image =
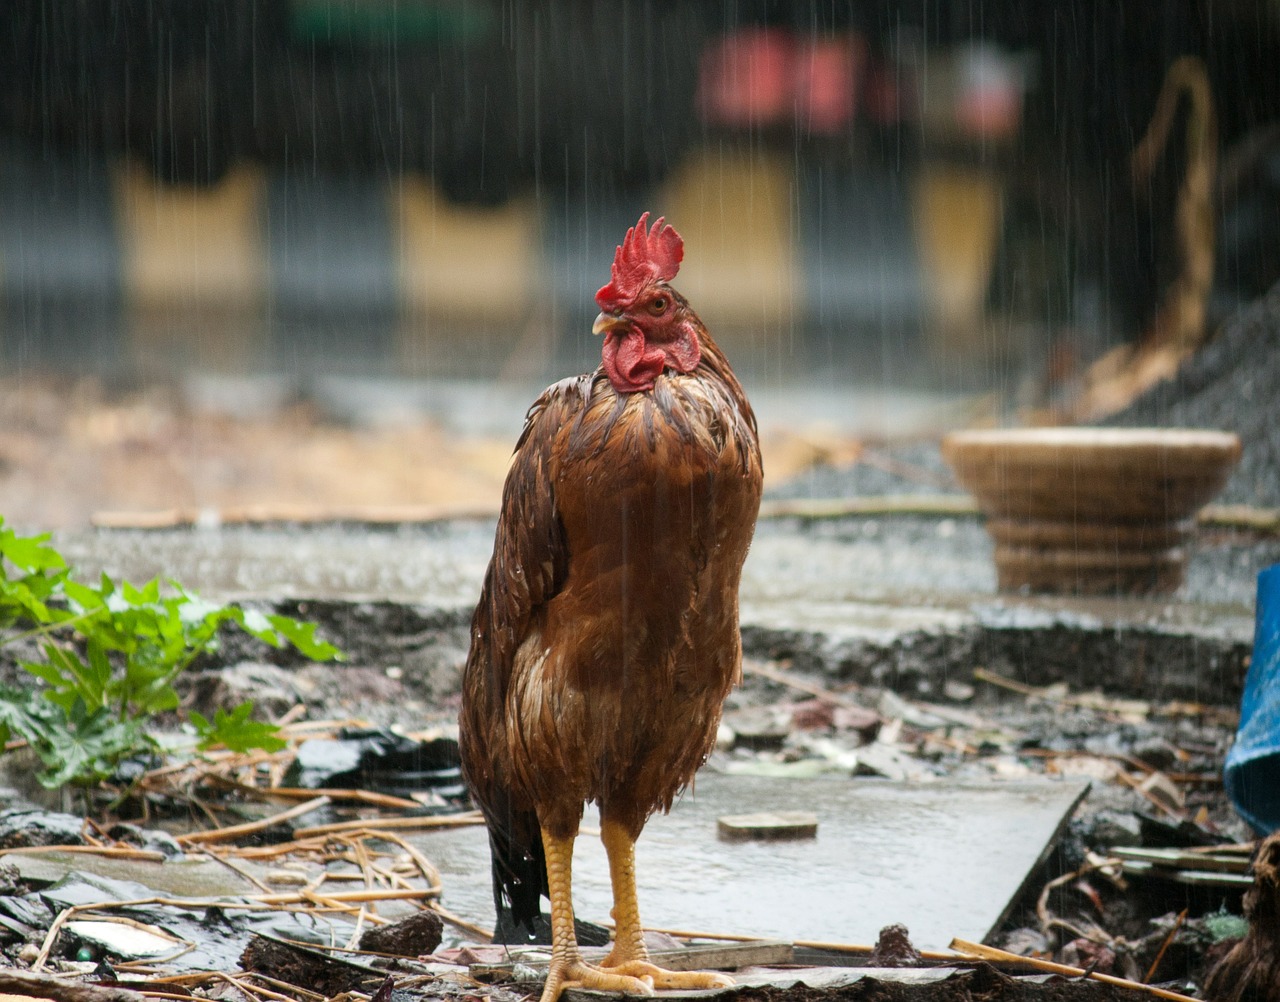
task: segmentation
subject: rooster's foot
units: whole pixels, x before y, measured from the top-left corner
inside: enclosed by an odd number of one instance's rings
[[[654,988],[667,989],[708,989],[734,986],[735,982],[728,976],[711,972],[682,972],[670,971],[643,960],[632,960],[611,967],[606,960],[603,970],[613,974],[620,974],[649,982]]]
[[[564,988],[577,987],[633,995],[651,996],[654,992],[654,979],[644,973],[633,975],[629,971],[618,969],[607,969],[588,964],[579,958],[553,961],[539,1002],[556,1002]]]

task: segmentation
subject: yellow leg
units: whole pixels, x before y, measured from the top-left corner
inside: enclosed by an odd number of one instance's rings
[[[552,919],[552,956],[550,968],[540,1002],[555,1002],[565,987],[578,986],[600,990],[642,995],[653,995],[653,982],[645,977],[630,976],[628,972],[607,971],[584,962],[581,958],[576,940],[571,892],[571,873],[573,838],[562,839],[551,835],[544,827],[542,835],[548,874]]]
[[[699,989],[729,987],[734,984],[732,979],[724,975],[707,972],[675,972],[666,970],[649,962],[640,921],[636,889],[634,841],[621,825],[602,818],[601,837],[608,856],[614,902],[615,944],[602,966],[606,971],[644,979],[657,988]]]

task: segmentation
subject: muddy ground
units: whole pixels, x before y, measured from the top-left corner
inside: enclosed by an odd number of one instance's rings
[[[722,745],[707,768],[752,765],[781,772],[842,771],[855,783],[993,781],[1039,776],[1086,776],[1094,784],[1055,851],[993,942],[1118,974],[1196,985],[1227,942],[1213,918],[1221,910],[1240,913],[1240,889],[1122,875],[1115,866],[1089,869],[1118,846],[1166,847],[1242,841],[1250,835],[1225,799],[1219,778],[1249,651],[1245,630],[1215,628],[1219,619],[1248,620],[1255,571],[1280,557],[1280,540],[1228,531],[1200,536],[1187,585],[1171,603],[1201,623],[1172,625],[1159,608],[1115,626],[1087,610],[994,601],[986,557],[990,545],[973,519],[891,517],[780,522],[762,528],[763,548],[840,546],[841,559],[893,579],[892,586],[839,578],[848,599],[917,612],[925,606],[964,620],[959,629],[864,631],[844,638],[763,616],[747,625],[748,673],[728,704]],[[101,511],[169,512],[212,524],[256,504],[285,516],[397,506],[486,512],[495,509],[512,437],[481,421],[469,432],[411,415],[378,422],[343,419],[306,394],[203,402],[181,387],[29,378],[0,383],[0,513],[14,526],[67,529],[70,550],[92,557],[96,543],[84,527]],[[308,666],[251,644],[229,641],[220,658],[205,660],[182,682],[184,705],[205,712],[251,696],[268,715],[303,712],[311,720],[363,717],[377,723],[449,731],[457,716],[457,676],[467,639],[465,594],[448,602],[308,600],[287,589],[258,599],[316,619],[352,656],[344,666]],[[1245,461],[1225,500],[1280,505],[1275,473],[1280,431],[1265,403],[1280,396],[1273,359],[1280,291],[1228,325],[1179,380],[1136,401],[1121,423],[1205,423],[1238,429],[1245,439]],[[769,435],[770,498],[952,493],[956,488],[932,441],[873,442],[823,427]],[[984,967],[928,987],[866,981],[843,989],[743,989],[741,997],[779,1002],[825,999],[1111,999],[1130,994],[1091,982],[1028,983]],[[209,537],[138,535],[130,547],[174,566],[167,553],[198,553]],[[1031,695],[973,676],[977,667],[1037,689]],[[926,555],[970,554],[950,585],[938,576],[954,566]],[[0,668],[12,680],[21,645],[5,650]],[[316,544],[331,529],[293,529]],[[489,528],[483,517],[465,532],[481,538]],[[833,582],[809,582],[825,598]]]
[[[705,768],[786,775],[844,774],[852,784],[896,780],[913,783],[1000,782],[1038,777],[1087,778],[1093,785],[1056,850],[1028,883],[1028,889],[992,942],[1015,952],[1036,954],[1122,976],[1142,978],[1164,949],[1156,980],[1199,983],[1222,950],[1211,924],[1219,910],[1240,913],[1240,888],[1193,888],[1168,879],[1126,879],[1115,867],[1089,872],[1090,862],[1120,846],[1156,847],[1242,841],[1250,835],[1223,796],[1219,771],[1236,723],[1231,708],[1083,694],[1063,685],[1029,696],[959,674],[927,697],[883,686],[860,684],[757,656],[748,659],[744,684],[729,697],[720,747]],[[269,717],[305,708],[304,720],[359,719],[449,735],[456,721],[458,693],[446,680],[455,676],[465,651],[465,625],[456,621],[400,633],[396,641],[429,646],[438,671],[426,674],[370,657],[335,666],[310,666],[242,641],[228,645],[231,664],[207,660],[180,685],[185,707],[206,713],[251,697]],[[1030,986],[989,975],[928,988],[866,985],[839,990],[838,998],[903,999],[966,997],[1021,998],[1126,997],[1101,986]],[[386,649],[388,621],[381,620],[378,635],[333,637],[358,650]],[[1080,870],[1080,876],[1064,881],[1039,902],[1046,884]],[[750,994],[790,1001],[795,993]],[[810,956],[809,963],[845,961]],[[732,930],[733,916],[724,916],[723,929]],[[1174,916],[1188,910],[1176,930]]]

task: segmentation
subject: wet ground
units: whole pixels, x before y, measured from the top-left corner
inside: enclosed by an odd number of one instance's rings
[[[976,517],[887,516],[814,520],[762,519],[745,571],[740,599],[747,652],[840,679],[928,692],[982,664],[1034,685],[1060,681],[1137,696],[1231,704],[1238,698],[1253,631],[1254,578],[1260,569],[1280,559],[1280,540],[1207,532],[1194,543],[1186,585],[1175,595],[1152,599],[1086,599],[997,596],[989,540]],[[364,525],[229,527],[138,531],[86,530],[59,532],[56,540],[71,561],[90,577],[102,571],[134,581],[168,577],[210,597],[265,600],[328,621],[358,662],[434,675],[466,645],[464,625],[476,598],[492,545],[491,521],[465,520],[415,526],[375,527]],[[443,644],[413,644],[412,636],[431,628]]]
[[[637,845],[637,876],[645,925],[660,928],[745,934],[768,940],[874,943],[882,926],[895,922],[906,924],[918,949],[945,950],[953,936],[979,942],[998,929],[1026,874],[1032,871],[1086,789],[1083,781],[915,785],[832,776],[793,780],[754,775],[726,774],[713,767],[698,775],[695,790],[681,798],[670,815],[651,819]],[[417,843],[439,867],[448,888],[444,903],[453,911],[487,926],[494,919],[490,888],[473,876],[488,869],[488,841],[480,829],[459,829],[419,837]],[[727,841],[717,835],[716,818],[741,812],[798,811],[813,812],[819,826],[814,839]],[[579,837],[575,854],[574,898],[577,916],[597,923],[606,919],[612,906],[606,858],[594,831]],[[589,811],[584,825],[599,823]]]
[[[692,798],[640,840],[647,919],[780,936],[870,940],[883,922],[906,918],[930,946],[952,935],[1016,937],[1035,917],[975,905],[985,851],[1031,829],[1019,811],[1041,796],[1071,799],[1085,780],[1093,784],[1058,856],[1039,868],[1034,853],[980,889],[1009,905],[1023,876],[1038,884],[1125,839],[1145,845],[1162,823],[1195,817],[1198,830],[1225,841],[1247,836],[1215,782],[1231,734],[1252,638],[1256,571],[1280,559],[1280,539],[1217,529],[1197,533],[1183,589],[1159,599],[1078,599],[996,595],[989,542],[978,520],[939,504],[937,511],[823,518],[767,517],[761,521],[743,580],[742,617],[749,676],[728,705],[729,737],[773,734],[763,751],[725,745]],[[189,705],[205,709],[250,697],[273,716],[301,703],[311,719],[357,715],[406,727],[451,727],[469,617],[493,540],[489,516],[381,526],[359,521],[237,526],[221,520],[245,484],[286,483],[286,503],[316,509],[390,502],[488,508],[495,500],[510,443],[374,421],[367,409],[378,394],[327,390],[334,415],[345,398],[367,411],[338,425],[297,409],[209,422],[147,396],[62,409],[46,394],[0,445],[0,506],[17,524],[59,526],[55,542],[84,575],[171,578],[212,597],[248,600],[312,618],[350,655],[342,666],[307,667],[234,640],[183,687]],[[773,440],[774,467],[797,475],[772,482],[770,499],[946,493],[953,489],[931,442],[868,447],[839,422],[838,398],[820,397],[809,412],[833,424]],[[759,786],[747,800],[815,808],[822,820],[817,845],[731,861],[709,840],[708,821],[743,784]],[[1099,886],[1057,891],[1053,908],[1136,941],[1153,934],[1150,922],[1188,896]],[[473,831],[424,839],[447,873],[446,902],[484,917],[489,895],[482,839]],[[144,530],[86,528],[89,513],[105,507],[156,508],[167,504],[195,513],[195,526]],[[472,431],[518,419],[513,399],[459,392],[477,417]],[[1163,805],[1130,785],[1153,773],[1176,775],[1182,801]],[[583,862],[583,908],[606,912],[602,869]],[[923,875],[919,895],[934,907],[908,910],[895,896],[906,872]],[[974,679],[977,670],[1050,691],[1030,699]],[[844,701],[879,714],[878,736],[839,716]],[[988,795],[991,832],[958,823]],[[908,797],[902,825],[883,823],[886,802]],[[792,395],[766,405],[803,414],[805,402]],[[680,876],[693,870],[712,881],[705,892]],[[1010,783],[1050,783],[1022,799]],[[1104,692],[1092,706],[1072,700],[1092,688]],[[384,408],[391,415],[409,390],[399,388]],[[813,704],[803,687],[835,695]],[[1217,905],[1198,901],[1192,918]],[[588,837],[583,860],[599,849]],[[92,455],[88,473],[74,461]]]

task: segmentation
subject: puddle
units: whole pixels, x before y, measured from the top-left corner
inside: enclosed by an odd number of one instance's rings
[[[874,781],[819,778],[795,781],[704,773],[668,816],[653,817],[637,844],[637,870],[642,918],[647,926],[808,941],[873,944],[881,927],[897,921],[907,925],[917,948],[943,950],[954,936],[980,942],[993,929],[1086,788],[1077,782],[994,785],[908,785]],[[438,832],[413,839],[442,871],[447,908],[489,928],[493,922],[487,839],[482,828]],[[819,815],[818,838],[798,841],[730,842],[716,838],[717,816],[746,811],[806,810]],[[598,922],[608,917],[611,901],[605,853],[593,833],[579,836],[574,869],[574,903],[580,918]],[[594,828],[599,822],[591,811],[583,823]]]

